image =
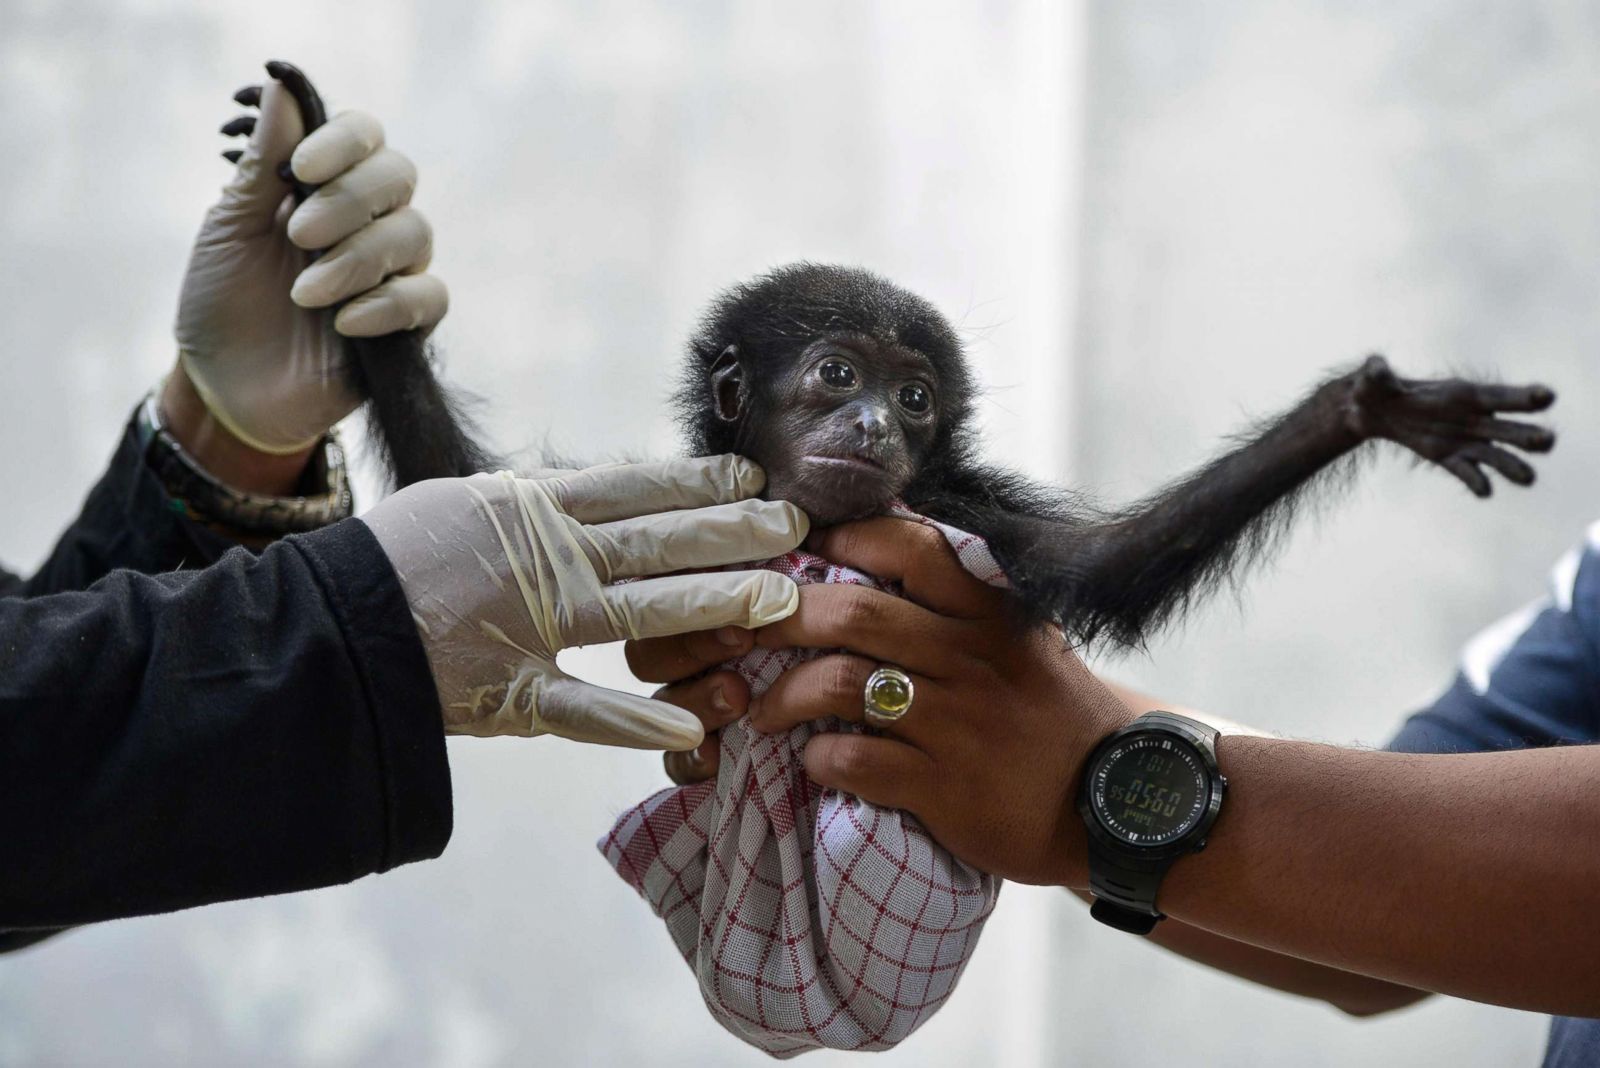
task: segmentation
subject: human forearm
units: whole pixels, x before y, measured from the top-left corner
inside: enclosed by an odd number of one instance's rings
[[[1573,786],[1600,777],[1600,749],[1575,748],[1490,754],[1419,756],[1354,750],[1274,739],[1231,737],[1219,742],[1220,764],[1230,783],[1227,803],[1205,853],[1179,861],[1161,888],[1161,909],[1179,921],[1252,945],[1402,985],[1520,1008],[1583,1016],[1600,1015],[1600,985],[1592,978],[1600,934],[1592,920],[1600,901],[1600,795]]]
[[[197,568],[214,562],[236,543],[174,511],[168,495],[153,469],[146,463],[136,430],[126,426],[105,472],[88,495],[78,515],[64,531],[39,569],[24,582],[0,583],[0,593],[31,597],[84,589],[112,571],[124,569],[153,574],[184,567]]]
[[[1406,1007],[1428,996],[1427,992],[1280,953],[1220,935],[1169,917],[1148,936],[1148,942],[1192,961],[1248,981],[1300,996],[1323,1001],[1353,1016],[1371,1016]],[[1086,903],[1093,901],[1089,894],[1081,890],[1071,892]]]
[[[1209,931],[1170,917],[1148,936],[1149,941],[1181,956],[1246,980],[1296,995],[1323,1000],[1352,1015],[1369,1016],[1408,1006],[1427,996],[1426,992],[1263,948]],[[1211,724],[1226,734],[1264,735],[1261,731],[1140,692],[1114,681],[1105,680],[1107,688],[1127,707],[1131,716],[1155,709],[1173,711]],[[1089,904],[1093,899],[1086,891],[1074,890],[1075,895]]]
[[[0,816],[0,928],[80,923],[341,882],[440,852],[450,831],[450,797],[442,731],[428,667],[400,586],[366,527],[352,521],[250,558],[241,552],[206,570],[151,578],[120,571],[87,592],[0,602],[0,632],[27,640],[0,640],[0,781],[8,784]]]

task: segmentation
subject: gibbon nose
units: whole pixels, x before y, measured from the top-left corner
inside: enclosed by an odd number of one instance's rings
[[[888,439],[890,431],[890,425],[887,412],[881,407],[876,405],[862,404],[857,406],[854,414],[853,425],[865,444],[880,445]]]

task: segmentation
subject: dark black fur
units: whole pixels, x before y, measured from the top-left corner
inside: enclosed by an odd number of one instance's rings
[[[498,466],[494,454],[476,439],[476,432],[457,398],[439,382],[434,373],[432,354],[423,335],[413,330],[375,338],[340,338],[348,353],[356,387],[369,399],[368,422],[377,460],[398,489],[429,478],[465,476]],[[265,65],[269,75],[283,84],[297,102],[307,135],[325,123],[327,115],[323,101],[306,76],[294,66],[278,60]],[[295,182],[296,198],[303,200],[315,189]]]
[[[1130,508],[1108,511],[1072,491],[1049,487],[982,462],[971,421],[973,384],[959,337],[930,303],[862,269],[799,262],[730,289],[715,300],[689,343],[689,358],[674,399],[679,419],[694,455],[739,452],[765,464],[784,442],[768,440],[776,414],[762,388],[790,373],[804,347],[820,338],[864,334],[882,345],[910,347],[932,362],[938,403],[938,429],[900,497],[917,512],[984,537],[1014,585],[1027,618],[1058,620],[1073,638],[1087,644],[1102,636],[1121,646],[1136,646],[1201,596],[1263,556],[1311,480],[1372,437],[1390,437],[1449,470],[1482,496],[1489,492],[1481,463],[1524,485],[1534,477],[1527,465],[1490,441],[1542,452],[1554,441],[1549,431],[1523,424],[1490,425],[1494,410],[1535,411],[1548,406],[1554,395],[1542,387],[1496,387],[1452,380],[1418,383],[1396,378],[1380,357],[1322,384],[1290,412],[1256,430],[1241,446]],[[720,414],[707,383],[715,366],[735,352],[753,401],[737,421]]]
[[[460,396],[440,383],[433,372],[431,351],[415,330],[377,338],[348,338],[343,341],[352,354],[357,386],[368,399],[368,424],[377,460],[398,489],[429,478],[467,476],[504,465],[478,438]]]

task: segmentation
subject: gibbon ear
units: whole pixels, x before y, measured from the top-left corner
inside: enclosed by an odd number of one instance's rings
[[[741,366],[736,345],[729,345],[715,360],[709,371],[709,381],[714,408],[719,418],[725,422],[734,422],[741,416],[747,398]]]

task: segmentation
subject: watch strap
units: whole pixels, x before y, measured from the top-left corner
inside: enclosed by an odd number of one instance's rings
[[[1182,854],[1156,858],[1144,858],[1133,853],[1111,849],[1091,838],[1088,847],[1090,886],[1094,899],[1091,909],[1093,918],[1116,929],[1135,934],[1148,935],[1165,916],[1156,906],[1156,897],[1165,875]],[[1216,740],[1220,732],[1210,724],[1166,711],[1151,711],[1140,717],[1125,730],[1157,728],[1176,734],[1214,756]],[[1226,780],[1218,774],[1214,790],[1226,785]],[[1095,819],[1086,803],[1083,811],[1086,819]],[[1125,732],[1118,731],[1108,742]]]
[[[1111,854],[1095,845],[1090,846],[1090,888],[1095,900],[1091,913],[1097,920],[1130,933],[1148,934],[1164,916],[1156,906],[1156,896],[1162,880],[1174,860],[1142,864],[1129,864],[1125,858]]]
[[[1151,914],[1119,905],[1104,897],[1096,896],[1091,906],[1091,916],[1099,922],[1126,933],[1141,935],[1149,935],[1164,916],[1160,914]]]
[[[1221,732],[1217,728],[1206,722],[1164,710],[1154,710],[1146,713],[1134,722],[1142,728],[1162,727],[1189,737],[1190,741],[1200,745],[1214,745]]]

